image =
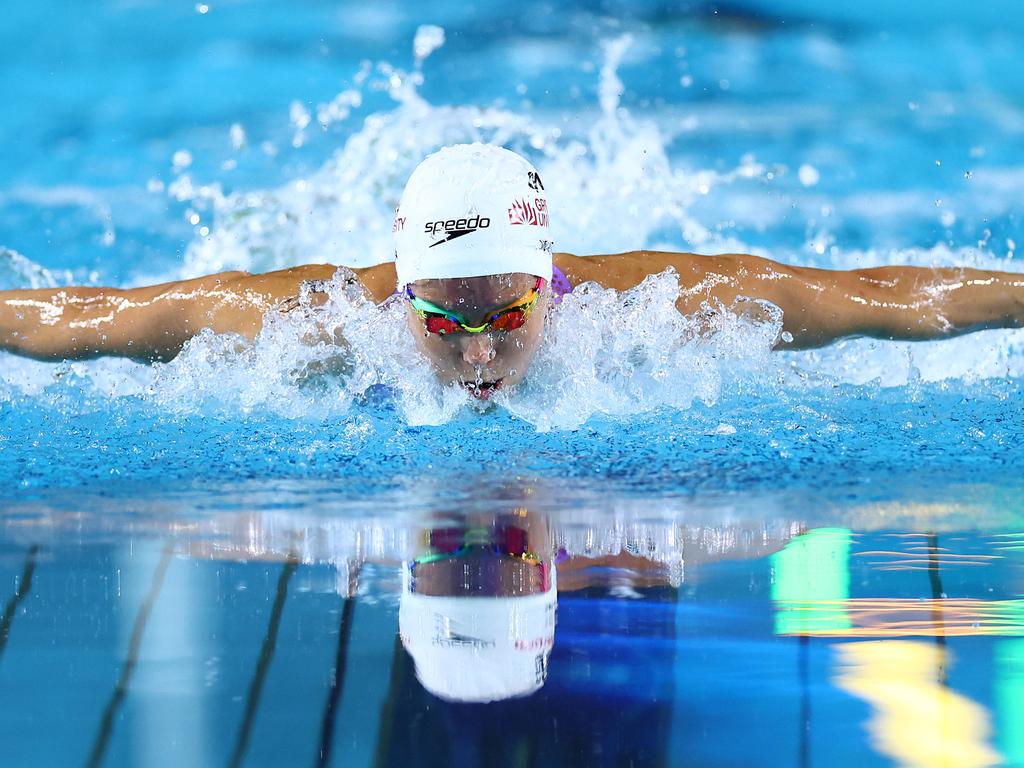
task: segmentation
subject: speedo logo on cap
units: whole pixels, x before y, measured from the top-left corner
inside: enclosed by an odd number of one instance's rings
[[[467,218],[440,220],[425,223],[424,232],[435,237],[442,236],[428,247],[433,247],[479,230],[489,228],[491,223],[490,218],[477,215]]]

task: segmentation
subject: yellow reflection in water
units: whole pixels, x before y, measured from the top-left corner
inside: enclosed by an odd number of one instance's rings
[[[944,646],[922,641],[884,640],[849,643],[836,646],[836,671],[834,682],[839,688],[866,701],[874,710],[867,726],[875,749],[908,768],[974,768],[1003,764],[1005,759],[989,744],[991,729],[988,711],[976,702],[942,684],[948,653]]]

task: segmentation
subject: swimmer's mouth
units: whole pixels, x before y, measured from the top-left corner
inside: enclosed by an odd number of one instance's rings
[[[463,386],[468,390],[471,395],[481,400],[487,400],[492,394],[500,389],[503,384],[503,379],[499,379],[491,382],[462,382]]]

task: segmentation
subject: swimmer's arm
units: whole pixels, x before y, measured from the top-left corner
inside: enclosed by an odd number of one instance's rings
[[[218,332],[234,332],[253,339],[262,327],[262,314],[274,304],[275,292],[252,282],[260,278],[239,272],[227,272],[195,279],[131,289],[88,287],[2,291],[0,295],[0,349],[44,361],[79,360],[107,356],[121,356],[150,362],[172,359],[190,338],[206,327]]]
[[[778,341],[778,348],[794,349],[820,347],[846,337],[862,336],[892,340],[923,340],[945,338],[991,328],[1015,328],[1024,326],[1024,274],[957,268],[927,268],[892,266],[846,271],[791,266],[755,256],[740,254],[715,256],[647,251],[584,258],[561,253],[555,257],[573,284],[590,279],[617,290],[631,288],[647,277],[673,267],[680,277],[680,296],[676,306],[684,315],[699,312],[706,301],[719,301],[731,308],[739,297],[768,300],[784,310],[783,330],[793,336],[792,342]]]
[[[739,255],[716,258],[731,260],[722,272],[735,275],[736,294],[769,300],[783,310],[783,330],[792,335],[792,342],[779,341],[778,347],[794,349],[820,347],[846,337],[867,337],[880,339],[917,341],[946,338],[992,328],[1018,328],[1024,326],[1024,275],[964,268],[930,268],[891,266],[845,271],[790,266],[752,256]],[[735,298],[725,289],[726,298]]]

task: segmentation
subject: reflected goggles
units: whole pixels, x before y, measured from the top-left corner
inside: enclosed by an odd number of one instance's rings
[[[516,330],[524,325],[537,302],[545,282],[543,278],[538,278],[534,288],[511,304],[488,314],[484,323],[477,326],[470,325],[463,315],[436,305],[414,295],[411,286],[406,286],[405,295],[412,308],[424,321],[426,329],[429,333],[444,335],[456,333],[474,333]]]
[[[454,560],[475,553],[490,553],[504,559],[508,559],[539,567],[541,586],[545,592],[551,587],[550,564],[530,548],[527,531],[516,526],[499,525],[492,528],[466,528],[458,527],[434,529],[427,532],[423,542],[428,551],[413,559],[410,573],[415,578],[416,566]]]

